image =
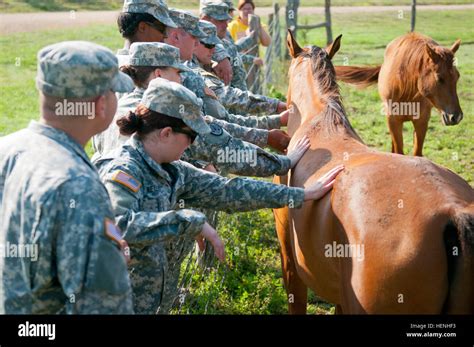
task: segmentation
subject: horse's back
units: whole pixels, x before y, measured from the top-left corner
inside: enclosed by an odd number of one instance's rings
[[[461,208],[474,201],[474,192],[470,186],[457,175],[422,158],[385,154],[381,154],[380,158],[358,165],[356,160],[334,188],[332,203],[333,212],[340,222],[351,241],[364,249],[364,261],[352,263],[352,281],[358,301],[366,312],[376,312],[395,313],[408,312],[411,303],[418,312],[429,313],[440,313],[448,292],[448,266],[446,254],[445,231],[454,209]]]
[[[450,171],[434,164],[426,159],[371,151],[352,155],[345,163],[346,169],[337,178],[333,191],[319,202],[305,204],[301,211],[292,211],[297,238],[297,249],[301,254],[300,259],[302,276],[320,294],[328,300],[341,304],[351,312],[374,312],[397,313],[408,312],[407,306],[416,302],[416,308],[419,312],[430,313],[440,312],[448,291],[446,251],[444,241],[444,230],[454,209],[474,202],[474,191],[463,179]],[[353,250],[362,250],[361,260],[356,257],[328,258],[324,251],[334,243],[351,245]],[[306,178],[306,182],[312,181],[321,175],[320,171],[328,171],[326,167]],[[350,281],[352,286],[342,290],[338,287],[341,280]],[[428,283],[440,290],[431,292],[423,283]],[[292,181],[301,185],[307,185],[296,177]],[[339,164],[331,161],[328,166]],[[388,273],[392,279],[385,279]],[[429,271],[430,267],[439,271]],[[406,304],[398,304],[397,300]]]

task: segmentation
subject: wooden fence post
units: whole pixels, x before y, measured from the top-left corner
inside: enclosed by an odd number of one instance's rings
[[[331,19],[330,8],[330,0],[325,0],[325,12],[326,24],[327,44],[328,45],[333,42],[332,35]]]
[[[416,17],[416,0],[412,0],[411,10],[411,31],[412,33],[415,29]]]

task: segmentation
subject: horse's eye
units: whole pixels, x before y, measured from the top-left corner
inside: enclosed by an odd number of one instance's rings
[[[444,82],[445,82],[443,78],[440,77],[438,80],[438,81],[440,84],[444,84]]]

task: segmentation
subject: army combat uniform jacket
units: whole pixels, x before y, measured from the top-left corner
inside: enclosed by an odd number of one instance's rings
[[[168,269],[165,242],[177,237],[193,237],[199,234],[206,219],[204,214],[189,208],[207,208],[228,212],[247,211],[266,207],[277,208],[285,206],[300,207],[304,199],[304,190],[245,178],[228,179],[221,176],[198,169],[182,160],[166,164],[158,164],[146,153],[140,140],[134,136],[120,148],[95,161],[101,177],[110,195],[117,225],[123,230],[125,239],[129,244],[132,256],[131,267],[131,279],[134,295],[135,312],[140,313],[155,313],[159,307]]]
[[[121,232],[114,225],[114,216],[107,191],[101,182],[97,172],[89,160],[82,146],[62,131],[36,122],[31,122],[28,128],[0,139],[0,245],[10,252],[13,247],[31,248],[29,253],[0,256],[0,313],[15,314],[53,314],[57,313],[80,314],[128,314],[133,312],[130,282],[125,258],[120,249]]]

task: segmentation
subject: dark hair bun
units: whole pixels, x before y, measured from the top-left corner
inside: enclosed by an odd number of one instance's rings
[[[135,81],[136,77],[136,69],[130,65],[124,65],[119,68],[120,70],[121,71],[129,76]]]
[[[118,125],[120,132],[123,135],[129,136],[135,133],[136,132],[140,131],[144,124],[142,117],[131,111],[126,115],[117,120],[116,124]]]

